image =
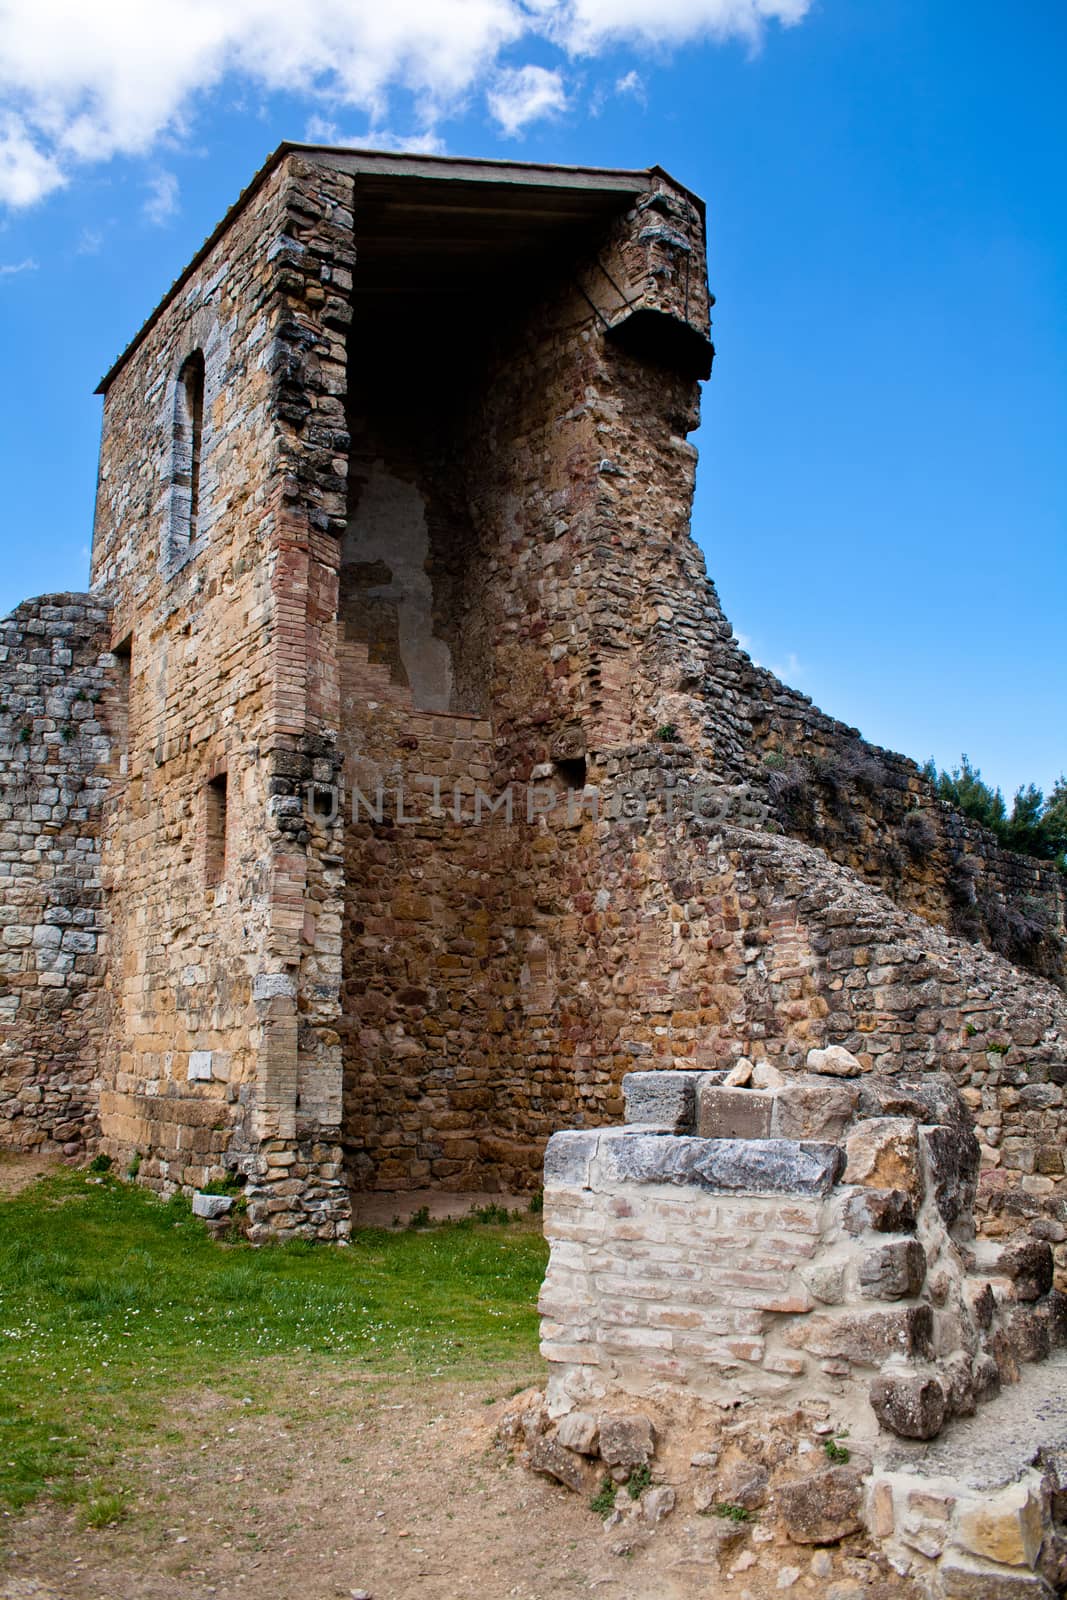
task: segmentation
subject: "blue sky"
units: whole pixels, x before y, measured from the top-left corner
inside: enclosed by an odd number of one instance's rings
[[[1067,96],[1067,12],[1054,0],[1011,8],[975,0],[394,0],[385,12],[360,0],[325,0],[311,12],[278,0],[161,0],[136,22],[120,0],[0,0],[0,246],[0,310],[6,378],[1,390],[5,526],[0,541],[0,613],[28,594],[85,585],[100,412],[95,382],[270,150],[283,138],[418,144],[452,153],[627,167],[660,163],[707,199],[718,358],[705,398],[695,530],[733,624],[755,656],[873,740],[949,764],[964,750],[1007,792],[1031,778],[1047,789],[1066,766],[1064,616],[1067,605]]]

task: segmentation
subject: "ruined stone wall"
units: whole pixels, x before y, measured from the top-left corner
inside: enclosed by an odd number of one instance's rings
[[[754,733],[729,734],[740,693],[707,679],[709,652],[734,648],[686,525],[696,455],[683,436],[696,419],[693,380],[615,347],[596,318],[569,297],[538,306],[533,339],[521,322],[504,338],[466,442],[462,390],[445,409],[431,386],[429,410],[410,429],[469,486],[465,502],[441,464],[421,477],[430,528],[436,501],[466,508],[468,550],[452,636],[452,712],[462,711],[455,684],[477,685],[470,722],[416,715],[395,621],[347,644],[346,767],[367,793],[386,785],[385,823],[348,830],[350,960],[345,995],[347,1140],[362,1182],[517,1187],[533,1182],[540,1144],[554,1127],[618,1116],[622,1074],[637,1062],[714,1068],[747,1052],[795,1069],[811,1046],[840,1041],[861,1052],[875,1034],[880,1067],[895,1072],[949,1066],[981,1115],[988,1171],[1003,1170],[1017,1206],[1045,1209],[1056,1232],[1064,1028],[1062,995],[966,943],[947,939],[820,850],[781,839]],[[727,817],[752,813],[743,831],[665,814],[671,793],[684,800],[696,785],[724,795]],[[472,792],[489,773],[491,797],[517,782],[514,823],[471,826]],[[431,816],[426,778],[450,790],[449,771],[461,780],[465,823],[455,823],[450,802]],[[396,823],[391,784],[415,796],[416,825]],[[354,472],[368,478],[379,451],[379,442],[354,448]],[[530,785],[551,809],[527,822]],[[637,816],[611,808],[638,793]],[[1002,851],[999,870],[1030,867]],[[919,907],[937,922],[936,892]],[[387,581],[368,564],[364,587]]]
[[[688,310],[695,329],[708,327],[700,217],[688,201],[664,190],[642,198],[602,242],[599,266],[575,263],[478,306],[478,319],[447,313],[465,332],[463,352],[452,352],[446,330],[434,344],[431,301],[416,330],[353,325],[349,394],[352,458],[340,601],[346,803],[385,788],[385,815],[346,823],[346,1142],[355,1181],[383,1186],[528,1187],[537,1183],[544,1140],[560,1123],[612,1105],[623,1066],[606,991],[622,962],[632,966],[631,984],[651,994],[661,983],[652,940],[642,954],[616,940],[604,973],[589,933],[593,901],[613,894],[616,862],[579,807],[585,781],[605,752],[655,725],[658,665],[642,662],[642,643],[659,616],[642,591],[646,558],[665,570],[692,559],[685,537],[695,457],[683,434],[697,423],[695,379],[658,364],[649,368],[605,332],[620,308],[619,287],[649,306]],[[678,217],[672,244],[662,238],[663,207]],[[406,794],[407,819],[398,815],[397,786]],[[604,1059],[605,1027],[618,1065]]]
[[[623,596],[621,639],[640,652],[642,681],[656,689],[641,737],[666,727],[725,781],[748,781],[764,794],[783,830],[810,842],[926,920],[985,945],[1063,986],[1067,980],[1067,880],[1048,865],[1005,849],[994,836],[941,801],[914,761],[873,745],[751,660],[735,640],[700,552],[687,533],[691,470],[680,396],[673,460],[651,447],[657,403],[648,397],[663,380],[662,371],[642,362],[624,372],[598,430],[606,443],[602,489],[605,530],[625,547],[627,559],[613,575],[599,604],[608,610]],[[675,487],[681,497],[681,537],[676,506],[662,503]]]
[[[418,341],[428,378],[412,393],[413,360],[393,331],[358,338],[348,401],[354,453],[340,605],[347,630],[346,768],[364,787],[462,782],[464,823],[416,801],[417,824],[367,821],[348,831],[345,1021],[349,1150],[361,1182],[519,1187],[534,1181],[539,1146],[553,1127],[618,1116],[622,1074],[637,1061],[712,1067],[747,1051],[794,1067],[812,1045],[877,1036],[892,1072],[949,1065],[981,1116],[987,1166],[1014,1195],[1011,1205],[1045,1208],[1055,1231],[1064,1018],[1061,997],[965,945],[932,936],[906,913],[992,939],[987,907],[1037,897],[1062,922],[1062,894],[1054,874],[1011,854],[933,799],[911,762],[876,751],[751,664],[737,648],[687,528],[696,456],[685,436],[697,423],[697,384],[665,342],[638,350],[615,336],[614,321],[629,294],[683,293],[685,249],[662,245],[661,227],[701,258],[703,241],[684,202],[670,193],[637,203],[578,282],[544,286],[528,311],[519,296],[489,316],[462,363]],[[359,495],[395,534],[408,496],[419,524],[420,652],[403,639],[387,539],[359,552]],[[724,852],[718,828],[667,819],[663,793],[715,785],[750,822]],[[488,771],[492,796],[517,783],[515,823],[470,826],[471,793]],[[807,787],[827,789],[814,822],[791,804],[788,766],[803,751]],[[1045,939],[1010,953],[1058,973],[1059,947]],[[608,816],[614,795],[636,789],[650,801],[642,816]],[[707,329],[703,281],[689,275],[693,326]],[[549,814],[525,821],[530,784],[552,796]],[[820,848],[794,853],[775,827],[810,835]],[[676,250],[662,278],[644,254],[647,248]],[[427,720],[433,706],[470,721]]]
[[[1007,1233],[1031,1220],[1055,1246],[1060,1270],[1067,1273],[1067,1188],[1061,1155],[1067,1132],[1067,1005],[1059,988],[907,912],[814,847],[753,826],[709,822],[684,813],[686,785],[696,774],[678,758],[639,748],[604,762],[598,821],[585,816],[568,828],[563,806],[525,838],[530,857],[547,863],[547,882],[567,884],[574,859],[594,863],[599,882],[588,869],[577,918],[546,897],[538,930],[544,941],[544,969],[551,974],[545,1046],[568,1062],[571,1106],[593,1122],[618,1116],[621,1075],[634,1065],[709,1069],[762,1060],[785,1072],[801,1071],[811,1049],[837,1044],[854,1053],[862,1071],[903,1076],[939,1071],[950,1072],[975,1120],[983,1148],[978,1220],[985,1233]],[[629,820],[609,815],[620,788],[648,796],[646,815]],[[529,1043],[539,1046],[540,1019],[532,1020]],[[664,814],[672,792],[681,815]]]
[[[551,1125],[610,1121],[619,1115],[621,1076],[636,1064],[691,1068],[731,1067],[739,1058],[766,1061],[787,1072],[801,1069],[810,1049],[838,1043],[854,1052],[862,1070],[904,1075],[950,1071],[975,1118],[982,1143],[981,1227],[992,1235],[1036,1220],[1067,1270],[1063,1161],[1067,1010],[1060,989],[912,915],[816,848],[752,825],[713,823],[685,814],[694,779],[744,807],[744,792],[715,784],[676,749],[652,743],[588,758],[586,790],[568,791],[553,778],[550,762],[537,782],[555,801],[546,815],[498,829],[499,852],[481,858],[479,939],[456,960],[455,993],[481,1020],[456,1051],[456,1064],[479,1048],[476,1115],[451,1125],[474,1144],[443,1159],[469,1158],[468,1183],[487,1170],[488,1139],[525,1141],[531,1153]],[[400,828],[374,835],[378,881],[393,886]],[[388,948],[394,961],[417,927],[367,923],[370,943]],[[429,900],[406,903],[409,917],[425,917],[423,950],[443,923]],[[413,829],[428,859],[438,858],[446,822]],[[434,989],[407,997],[434,1025]],[[398,1079],[417,1084],[417,1069],[396,1067]],[[492,836],[467,827],[484,850]],[[441,1019],[446,1029],[457,1020],[448,1006]],[[526,1168],[512,1158],[510,1182]],[[418,959],[407,976],[417,992]]]
[[[329,514],[343,491],[343,333],[347,304],[331,283],[351,260],[350,182],[339,175],[284,163],[273,171],[147,331],[106,392],[92,580],[114,596],[114,640],[128,639],[131,664],[129,767],[125,798],[104,859],[116,933],[113,1024],[100,1107],[104,1146],[117,1155],[140,1151],[142,1178],[160,1187],[199,1185],[236,1162],[249,1179],[253,1225],[330,1232],[342,1211],[335,1140],[340,1113],[340,1059],[336,1032],[340,883],[335,820],[305,818],[307,782],[336,786],[337,673],[332,669],[337,561]],[[188,489],[189,465],[175,453],[175,394],[184,363],[198,349],[206,368],[197,520],[193,538],[175,539],[174,495]]]
[[[544,1216],[551,1255],[540,1304],[548,1377],[544,1395],[527,1390],[504,1421],[503,1439],[530,1468],[583,1494],[623,1543],[642,1541],[673,1512],[701,1514],[675,1531],[692,1560],[714,1571],[722,1594],[745,1594],[754,1581],[791,1589],[812,1546],[811,1578],[888,1574],[884,1592],[941,1596],[1063,1593],[1064,1578],[1062,1350],[1067,1338],[1067,1296],[1053,1288],[1052,1250],[1039,1238],[1002,1247],[974,1238],[973,1203],[979,1151],[958,1091],[936,1072],[910,1082],[866,1073],[846,1051],[813,1051],[808,1072],[784,1075],[766,1063],[726,1084],[721,1073],[639,1072],[625,1079],[626,1127],[555,1134],[546,1151]]]
[[[109,635],[129,719],[128,762],[115,776],[100,865],[110,921],[100,1107],[104,1145],[160,1188],[198,1184],[236,1164],[250,1182],[254,1228],[326,1232],[342,1220],[341,1149],[358,1184],[533,1187],[549,1133],[619,1116],[623,1073],[636,1064],[718,1069],[746,1056],[795,1071],[812,1047],[844,1043],[868,1071],[950,1070],[976,1115],[984,1148],[983,1226],[991,1232],[1029,1214],[1064,1253],[1065,1009],[1058,989],[943,931],[944,925],[993,941],[998,913],[1040,902],[1047,932],[999,941],[1056,979],[1063,886],[936,803],[909,762],[868,748],[738,651],[689,532],[700,377],[710,359],[702,216],[686,195],[659,177],[583,254],[396,315],[358,296],[359,180],[292,153],[271,167],[108,382],[93,563],[94,592],[114,603]],[[203,357],[203,430],[191,423],[188,358]],[[695,790],[714,791],[713,815],[670,812]]]
[[[1067,1133],[1067,1005],[1059,988],[970,943],[931,928],[808,847],[794,841],[734,839],[731,853],[747,891],[767,904],[766,956],[754,963],[754,987],[763,1005],[783,1020],[775,1029],[785,1046],[752,1041],[756,1050],[798,1062],[805,1042],[841,1044],[855,1053],[867,1069],[904,1074],[942,1070],[951,1073],[974,1120],[982,1143],[983,1175],[979,1195],[979,1223],[985,1233],[1007,1232],[1036,1217],[1055,1245],[1060,1269],[1067,1270],[1064,1227],[1067,1192],[1062,1151]]]
[[[718,766],[761,787],[785,830],[818,846],[911,911],[948,930],[983,944],[1064,987],[1067,977],[1067,880],[1050,865],[1005,849],[993,834],[944,803],[912,759],[866,743],[856,730],[837,721],[750,660],[735,642],[711,585],[698,574],[680,608],[676,677],[701,680],[702,715],[699,742],[713,749]],[[684,727],[684,706],[676,720]]]
[[[103,989],[108,948],[101,884],[101,833],[110,790],[118,778],[124,751],[124,672],[110,653],[109,609],[105,599],[63,593],[26,602],[0,622],[0,1146],[82,1153],[96,1133],[96,1088],[106,1025]]]

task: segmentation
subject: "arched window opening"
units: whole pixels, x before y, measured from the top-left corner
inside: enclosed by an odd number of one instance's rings
[[[192,544],[197,538],[200,507],[200,480],[205,380],[204,354],[196,350],[185,361],[179,374],[177,398],[175,484],[183,502],[176,532],[185,543]]]

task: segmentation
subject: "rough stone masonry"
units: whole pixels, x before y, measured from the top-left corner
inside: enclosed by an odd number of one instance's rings
[[[1054,1287],[1053,1249],[1040,1235],[1000,1245],[976,1237],[974,1205],[981,1150],[961,1095],[947,1074],[883,1078],[840,1046],[810,1050],[804,1071],[786,1074],[767,1063],[739,1062],[730,1072],[654,1071],[627,1075],[625,1126],[554,1134],[546,1152],[544,1217],[552,1254],[540,1302],[548,1389],[520,1397],[504,1421],[503,1437],[531,1468],[589,1496],[623,1551],[650,1539],[657,1524],[676,1511],[673,1553],[714,1572],[722,1595],[825,1584],[830,1595],[1045,1600],[1067,1591],[1067,1296]]]
[[[7,1145],[107,1152],[157,1190],[194,1189],[230,1171],[246,1184],[252,1238],[347,1235],[353,1188],[533,1189],[550,1134],[619,1120],[627,1071],[727,1072],[742,1058],[787,1075],[805,1069],[810,1051],[841,1047],[879,1081],[941,1072],[953,1081],[981,1139],[978,1226],[989,1237],[1033,1225],[1063,1266],[1067,1055],[1063,880],[1014,855],[940,803],[910,761],[870,747],[749,661],[734,640],[689,532],[700,387],[712,369],[703,204],[666,173],[524,166],[284,145],[267,162],[103,380],[104,413],[90,592],[27,602],[0,626],[0,1118]]]

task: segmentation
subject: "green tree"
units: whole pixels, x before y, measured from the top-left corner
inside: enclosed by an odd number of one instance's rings
[[[995,832],[1000,833],[1007,821],[1007,812],[1003,796],[999,789],[993,789],[984,781],[978,768],[972,766],[967,755],[963,754],[959,765],[948,772],[938,771],[932,759],[926,764],[925,774],[937,788],[940,796],[966,815],[978,821]]]
[[[958,766],[949,771],[939,770],[932,758],[923,768],[924,775],[935,788],[940,798],[992,831],[1009,848],[1036,858],[1053,862],[1067,874],[1067,777],[1061,775],[1047,799],[1033,783],[1020,788],[1014,796],[1010,814],[1000,790],[992,788],[964,753]]]

